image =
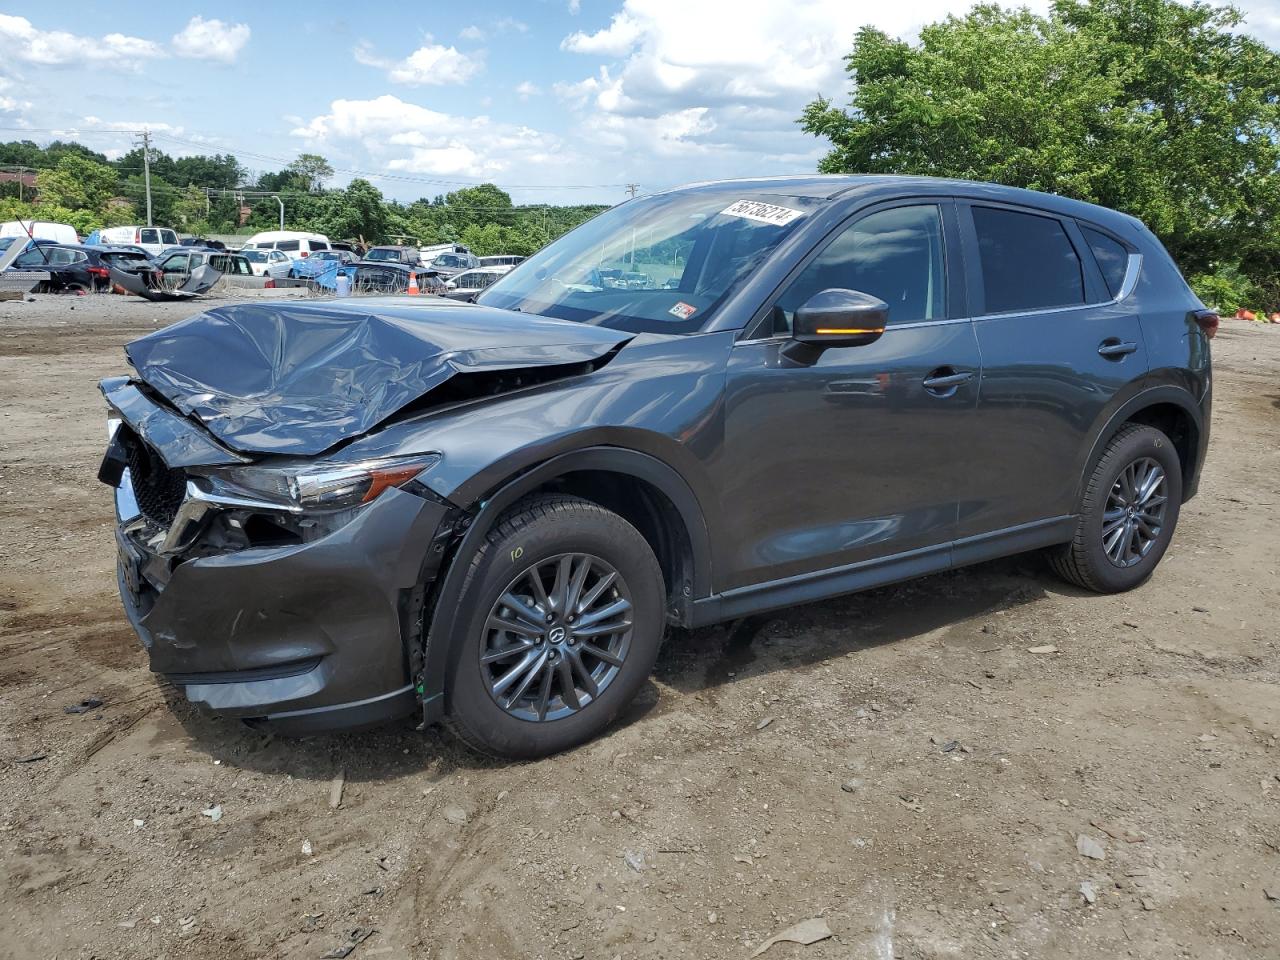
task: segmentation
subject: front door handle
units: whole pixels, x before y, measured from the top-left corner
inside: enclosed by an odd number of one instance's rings
[[[923,381],[923,385],[926,390],[937,395],[948,395],[954,392],[958,386],[971,380],[975,375],[973,371],[958,371],[950,367],[940,367],[931,372]]]
[[[1127,355],[1134,353],[1138,348],[1138,343],[1130,341],[1122,341],[1117,338],[1108,338],[1102,342],[1098,348],[1098,354],[1104,357],[1115,359],[1120,359]]]

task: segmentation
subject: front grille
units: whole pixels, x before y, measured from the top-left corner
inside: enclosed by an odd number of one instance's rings
[[[185,471],[168,467],[157,452],[134,435],[127,443],[129,473],[135,498],[142,516],[161,527],[167,528],[172,524],[185,495],[186,481]]]

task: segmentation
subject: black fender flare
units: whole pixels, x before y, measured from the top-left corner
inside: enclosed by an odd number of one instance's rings
[[[1192,395],[1184,388],[1165,384],[1145,388],[1130,397],[1109,415],[1100,429],[1095,432],[1092,446],[1083,466],[1075,491],[1075,502],[1079,502],[1092,471],[1105,446],[1121,425],[1142,409],[1158,404],[1167,403],[1178,407],[1190,417],[1196,429],[1199,442],[1197,446],[1195,470],[1197,474],[1203,461],[1203,448],[1205,435],[1203,411]]]
[[[444,713],[444,681],[458,626],[459,604],[470,561],[500,515],[522,497],[553,479],[575,471],[596,470],[629,475],[652,484],[671,501],[684,522],[691,547],[692,582],[690,599],[710,595],[712,574],[710,539],[702,509],[692,489],[674,468],[647,454],[621,447],[595,446],[560,454],[507,481],[482,502],[456,547],[435,593],[429,624],[424,618],[421,641],[424,645],[420,695],[427,724],[441,719]]]

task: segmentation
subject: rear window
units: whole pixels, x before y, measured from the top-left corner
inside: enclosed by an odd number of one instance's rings
[[[275,248],[281,251],[298,251],[300,248],[300,242],[297,240],[285,240],[277,243]]]
[[[160,242],[158,235],[158,231],[154,229],[142,229],[139,233],[140,238],[139,242],[155,244]]]
[[[1085,300],[1080,260],[1061,223],[1055,218],[974,205],[972,212],[978,243],[985,298],[985,313],[995,313],[1041,309],[1079,304]]]
[[[1081,225],[1081,231],[1092,252],[1112,297],[1118,297],[1122,288],[1128,265],[1128,252],[1124,246],[1112,238],[1096,230]]]
[[[176,233],[171,230],[161,230],[159,231],[161,239],[160,242],[167,244],[174,245],[178,245],[178,239]]]
[[[147,262],[146,256],[142,254],[130,252],[108,252],[100,254],[100,259],[111,264],[143,264]]]
[[[262,263],[267,261],[266,253],[256,250],[246,250],[242,253],[248,261],[255,263]]]
[[[374,261],[399,261],[401,257],[400,251],[392,248],[373,248],[366,254],[366,259]]]
[[[316,241],[312,240],[308,241],[311,251],[323,251],[329,249],[328,244],[322,241]]]

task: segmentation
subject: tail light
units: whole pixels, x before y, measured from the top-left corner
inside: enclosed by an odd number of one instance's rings
[[[268,278],[265,283],[263,289],[274,289],[276,286],[274,279]]]
[[[1218,329],[1220,322],[1220,318],[1217,312],[1212,310],[1205,309],[1201,310],[1192,311],[1191,317],[1204,333],[1208,339],[1212,339],[1215,335]]]
[[[301,258],[307,258],[309,254],[307,250],[302,250],[301,252],[300,250],[301,256]]]
[[[107,268],[98,266],[91,266],[86,268],[88,273],[93,276],[105,279],[109,277],[109,271]]]

